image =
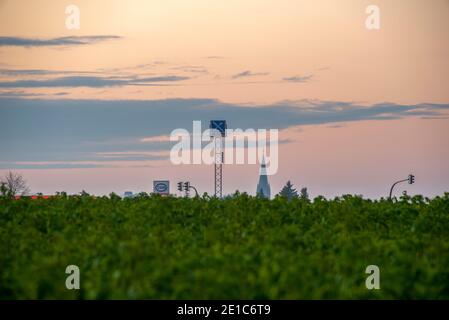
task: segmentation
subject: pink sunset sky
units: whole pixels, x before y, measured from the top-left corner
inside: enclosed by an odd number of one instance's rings
[[[306,186],[311,196],[323,195],[329,197],[350,193],[376,198],[386,196],[392,183],[412,173],[417,177],[414,185],[399,185],[396,195],[407,189],[408,194],[440,195],[449,189],[449,40],[449,0],[397,0],[340,0],[235,0],[223,1],[205,0],[51,1],[0,0],[0,176],[11,170],[22,173],[34,193],[54,194],[57,190],[75,194],[83,190],[95,194],[152,191],[152,180],[171,180],[171,193],[176,193],[176,182],[188,180],[202,192],[213,193],[213,167],[205,165],[172,165],[168,156],[172,144],[154,137],[167,136],[176,128],[192,129],[192,120],[202,120],[204,129],[212,118],[227,119],[229,128],[280,129],[279,171],[269,178],[273,194],[277,194],[288,179],[299,189]],[[224,194],[240,191],[255,194],[259,165],[225,165],[224,170]],[[365,25],[368,5],[377,5],[380,11],[380,30],[368,30]],[[79,7],[80,29],[67,29],[67,5]]]

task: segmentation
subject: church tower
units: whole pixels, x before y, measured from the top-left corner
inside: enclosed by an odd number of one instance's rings
[[[264,198],[270,199],[271,193],[271,191],[267,176],[266,171],[265,157],[264,156],[261,164],[259,181],[257,187],[256,194]]]

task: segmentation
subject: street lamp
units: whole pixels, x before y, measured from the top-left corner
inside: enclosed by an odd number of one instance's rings
[[[411,174],[409,174],[407,178],[407,179],[400,180],[396,182],[392,185],[390,190],[389,199],[393,198],[392,197],[393,190],[396,184],[398,184],[402,182],[408,181],[409,184],[413,184],[415,181],[415,176]]]

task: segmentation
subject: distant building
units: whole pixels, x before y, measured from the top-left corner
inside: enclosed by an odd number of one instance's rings
[[[271,193],[271,189],[268,180],[267,176],[266,171],[265,157],[264,157],[261,164],[259,181],[257,187],[256,194],[264,198],[270,199]]]
[[[134,193],[130,191],[125,191],[124,194],[124,196],[122,197],[127,198],[131,198],[135,195],[132,194]]]

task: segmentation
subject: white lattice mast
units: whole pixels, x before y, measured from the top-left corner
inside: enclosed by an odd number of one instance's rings
[[[222,198],[223,190],[223,174],[224,152],[224,138],[226,134],[226,120],[213,120],[210,122],[211,136],[214,140],[214,192],[216,197]]]
[[[222,177],[223,171],[222,173],[223,157],[224,154],[223,149],[223,138],[221,135],[217,135],[214,139],[215,139],[215,160],[214,164],[215,180],[215,189],[214,187],[216,197],[222,198]]]

